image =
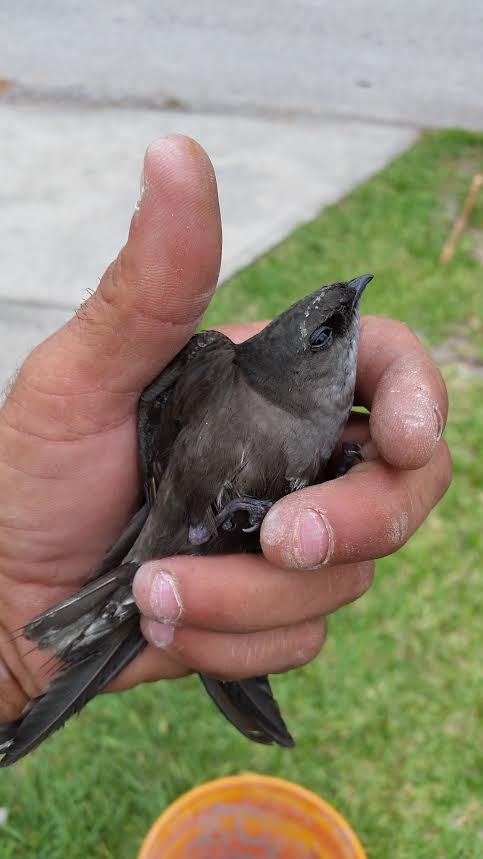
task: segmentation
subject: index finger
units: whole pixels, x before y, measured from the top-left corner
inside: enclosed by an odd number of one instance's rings
[[[370,432],[379,452],[386,462],[398,468],[410,469],[419,468],[428,463],[441,436],[447,419],[448,405],[446,386],[438,368],[415,334],[405,324],[389,318],[368,316],[362,319],[355,403],[364,406],[370,411]]]
[[[441,439],[430,462],[420,469],[405,470],[395,469],[380,458],[358,464],[343,477],[297,491],[282,498],[269,510],[262,524],[260,536],[263,553],[270,563],[286,569],[316,569],[333,564],[351,564],[391,554],[401,547],[418,528],[448,488],[451,478],[451,461],[446,444]]]

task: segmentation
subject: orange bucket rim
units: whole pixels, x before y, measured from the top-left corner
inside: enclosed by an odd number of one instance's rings
[[[358,837],[346,819],[330,803],[323,799],[314,792],[292,781],[277,777],[247,772],[240,774],[213,779],[192,788],[173,801],[158,817],[151,826],[141,845],[137,859],[150,859],[150,852],[156,845],[156,840],[160,830],[170,824],[173,818],[186,809],[192,802],[194,797],[198,798],[206,796],[225,787],[230,788],[235,784],[239,785],[256,783],[280,789],[286,793],[294,795],[311,803],[343,829],[355,854],[355,859],[367,859],[367,855]]]

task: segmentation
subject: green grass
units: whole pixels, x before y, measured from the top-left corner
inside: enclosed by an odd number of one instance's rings
[[[328,208],[313,222],[296,230],[290,239],[246,269],[219,291],[204,320],[207,327],[223,321],[253,320],[272,316],[321,284],[349,278],[367,271],[375,273],[377,278],[364,295],[363,312],[382,314],[403,319],[435,343],[469,321],[468,338],[483,358],[482,320],[483,300],[482,270],[483,250],[483,192],[479,195],[471,220],[471,229],[465,234],[451,263],[443,268],[438,263],[440,252],[469,187],[472,175],[483,168],[482,136],[459,132],[441,132],[426,136],[412,149],[337,205]]]
[[[481,619],[483,607],[481,592],[483,493],[483,377],[476,366],[445,366],[452,407],[447,434],[456,467],[453,487],[423,528],[400,553],[379,563],[377,579],[369,595],[331,618],[329,639],[320,659],[305,669],[274,680],[279,700],[299,743],[293,752],[250,745],[219,718],[195,679],[146,687],[121,696],[101,697],[34,754],[12,770],[0,773],[0,805],[8,809],[8,824],[0,828],[1,859],[77,859],[111,857],[131,859],[151,821],[172,800],[198,782],[250,769],[295,780],[322,795],[346,815],[361,837],[371,859],[430,859],[475,859],[483,854],[483,792]],[[372,271],[378,276],[364,297],[364,311],[395,316],[409,322],[432,345],[452,336],[465,337],[472,363],[481,357],[483,194],[453,261],[445,269],[438,264],[439,252],[474,171],[483,167],[483,136],[444,131],[426,136],[407,154],[239,275],[217,295],[207,315],[208,326],[223,321],[269,317],[320,283]]]

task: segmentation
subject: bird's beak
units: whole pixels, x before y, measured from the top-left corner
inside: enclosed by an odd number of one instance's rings
[[[357,277],[348,282],[348,286],[352,287],[356,292],[354,300],[354,306],[358,303],[367,284],[375,277],[371,274],[367,274],[362,276]]]

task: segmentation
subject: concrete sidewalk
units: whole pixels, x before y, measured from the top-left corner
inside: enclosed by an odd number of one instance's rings
[[[0,162],[3,166],[2,253],[0,283],[0,379],[6,379],[34,344],[57,327],[97,284],[102,273],[125,240],[133,207],[137,198],[144,149],[155,136],[169,132],[186,133],[198,139],[210,154],[217,172],[224,229],[223,279],[283,238],[297,224],[313,218],[322,206],[336,200],[413,142],[416,131],[397,127],[340,121],[331,122],[266,120],[224,115],[206,115],[112,108],[100,110],[74,107],[3,105],[0,109]]]
[[[2,0],[0,7],[0,74],[20,88],[37,96],[106,103],[164,106],[175,103],[194,112],[229,111],[236,114],[261,112],[359,118],[369,121],[429,127],[456,126],[483,129],[483,4],[477,0],[408,0],[398,3],[381,0],[296,0],[227,2],[223,0],[102,0],[48,0]]]
[[[150,140],[165,132],[189,133],[206,147],[218,175],[225,239],[222,278],[234,272],[386,163],[414,140],[421,127],[460,126],[483,129],[482,56],[483,8],[472,0],[408,0],[403,4],[389,4],[384,0],[292,0],[275,4],[247,0],[237,7],[222,0],[106,1],[6,0],[0,6],[0,240],[0,381],[10,375],[31,346],[57,327],[94,286],[124,241],[137,193],[143,153]]]

